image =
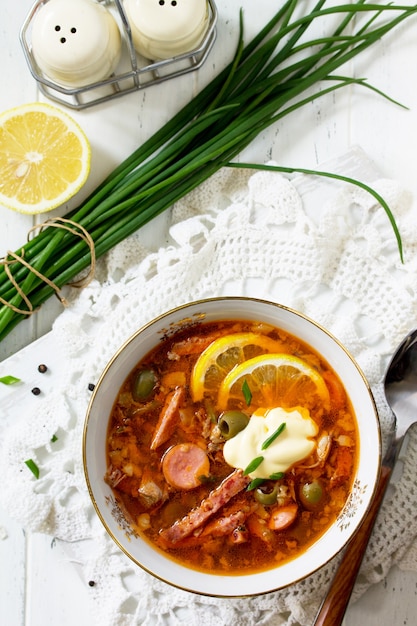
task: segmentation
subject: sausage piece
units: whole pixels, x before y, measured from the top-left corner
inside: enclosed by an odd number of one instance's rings
[[[166,481],[174,488],[180,490],[189,490],[201,485],[200,477],[209,475],[210,465],[206,452],[196,444],[188,443],[182,443],[169,448],[162,459],[162,470]]]
[[[298,505],[295,503],[290,503],[288,504],[274,507],[272,511],[270,519],[268,525],[271,530],[279,531],[283,530],[287,528],[293,524],[297,516],[298,510]]]
[[[150,447],[152,451],[154,450],[167,441],[171,436],[175,430],[179,417],[179,413],[178,411],[185,395],[185,387],[178,387],[167,395],[165,403],[161,411],[153,436]]]
[[[174,544],[192,534],[196,529],[200,527],[225,504],[241,491],[246,488],[250,481],[250,477],[243,474],[243,470],[238,469],[223,480],[221,484],[208,494],[208,496],[201,502],[199,506],[193,509],[184,517],[176,522],[170,527],[160,531],[160,537],[167,543]]]

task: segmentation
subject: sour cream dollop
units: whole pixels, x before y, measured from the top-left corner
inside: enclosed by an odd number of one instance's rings
[[[225,442],[223,452],[226,461],[231,467],[245,469],[257,457],[264,457],[262,463],[248,475],[252,478],[259,478],[268,479],[271,475],[281,472],[285,472],[294,464],[308,457],[316,447],[316,442],[314,438],[318,433],[318,427],[315,421],[311,418],[308,410],[300,407],[288,411],[280,407],[267,410],[258,410],[252,415],[246,428],[230,439]],[[272,436],[284,422],[286,427],[266,449],[262,450],[262,446],[267,439]]]

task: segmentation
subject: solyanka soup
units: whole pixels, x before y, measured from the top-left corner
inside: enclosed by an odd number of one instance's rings
[[[339,377],[318,352],[286,331],[263,322],[230,319],[192,324],[166,336],[138,362],[121,387],[111,413],[106,440],[107,468],[105,480],[110,486],[134,533],[175,561],[195,570],[215,574],[240,575],[267,570],[291,561],[305,551],[333,525],[349,497],[359,452],[358,429],[353,407]]]

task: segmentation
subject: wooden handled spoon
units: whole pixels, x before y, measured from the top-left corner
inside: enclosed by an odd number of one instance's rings
[[[385,395],[388,403],[392,409],[395,417],[395,422],[391,438],[391,442],[383,459],[378,483],[370,507],[363,520],[361,525],[348,544],[326,596],[316,616],[314,626],[339,626],[342,622],[377,515],[381,505],[405,436],[408,430],[417,419],[417,328],[404,339],[397,349],[388,366],[384,380]]]

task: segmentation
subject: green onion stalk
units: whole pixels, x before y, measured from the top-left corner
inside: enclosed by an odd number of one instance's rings
[[[392,100],[362,79],[341,75],[337,70],[417,12],[417,7],[361,1],[327,6],[325,0],[318,0],[312,10],[300,15],[304,0],[286,0],[276,14],[248,44],[244,43],[243,12],[239,17],[239,38],[234,57],[227,67],[169,121],[119,165],[80,205],[65,216],[81,232],[88,232],[94,245],[95,256],[99,257],[179,200],[224,166],[239,167],[270,168],[286,173],[298,171],[332,177],[357,184],[373,194],[386,212],[395,234],[401,258],[402,254],[401,238],[394,217],[387,203],[373,189],[358,181],[331,173],[273,166],[232,162],[262,131],[317,98],[351,85],[359,85],[375,91],[382,96]],[[76,233],[45,225],[44,229],[15,252],[26,262],[12,262],[15,257],[7,256],[0,267],[0,300],[9,304],[0,304],[0,341],[20,322],[27,317],[26,310],[37,309],[55,292],[54,287],[61,288],[91,266],[92,250]],[[322,32],[329,17],[337,18],[337,26],[326,36],[310,35],[310,31]],[[320,89],[312,94],[312,88],[320,85]]]

